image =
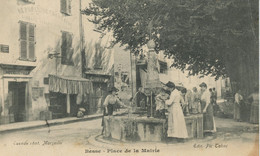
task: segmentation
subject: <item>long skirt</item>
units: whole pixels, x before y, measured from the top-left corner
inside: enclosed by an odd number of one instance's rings
[[[207,108],[205,113],[203,113],[203,128],[204,132],[215,132],[216,130],[214,118],[213,113],[213,105],[210,103]],[[202,101],[201,102],[201,106],[202,110],[205,108],[206,104],[206,102]]]
[[[168,123],[168,127],[167,134],[168,132],[168,137],[181,138],[188,138],[187,127],[186,129],[186,124],[182,110],[180,104],[174,104],[169,108]]]
[[[251,106],[250,119],[250,123],[254,123],[255,124],[259,123],[259,103],[257,102],[253,102]]]
[[[234,103],[234,114],[233,118],[236,120],[240,120],[240,105],[236,103]]]
[[[251,107],[244,102],[241,102],[240,105],[240,118],[242,121],[249,122],[250,120],[250,115]]]

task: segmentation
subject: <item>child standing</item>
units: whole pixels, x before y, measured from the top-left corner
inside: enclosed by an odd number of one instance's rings
[[[168,98],[169,100],[169,97],[171,92],[167,90],[163,89],[162,89],[160,93],[157,95],[155,101],[156,99],[155,103],[156,101],[156,117],[159,118],[165,119],[166,117],[165,113],[167,108],[165,102]]]

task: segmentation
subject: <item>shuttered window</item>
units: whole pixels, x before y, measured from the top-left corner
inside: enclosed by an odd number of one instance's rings
[[[71,0],[60,0],[60,12],[66,15],[70,16],[71,14]]]
[[[74,65],[72,57],[73,55],[74,49],[73,51],[72,44],[72,33],[67,32],[63,31],[62,32],[62,38],[61,53],[62,57],[61,59],[61,63],[65,65]]]
[[[22,60],[35,61],[35,25],[31,23],[20,21],[20,39],[20,59]]]

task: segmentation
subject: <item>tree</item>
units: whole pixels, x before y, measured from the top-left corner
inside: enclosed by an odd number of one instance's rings
[[[258,0],[196,0],[137,0],[93,0],[93,5],[85,9],[83,13],[91,17],[90,21],[98,25],[99,31],[113,31],[113,35],[114,39],[113,44],[119,43],[128,47],[132,52],[136,52],[151,39],[155,41],[157,51],[163,50],[165,55],[174,60],[173,66],[182,70],[189,70],[189,75],[195,75],[200,74],[213,76],[217,79],[223,76],[228,76],[231,80],[232,88],[236,91],[238,87],[245,91],[246,96],[252,90],[253,86],[258,85],[258,73],[259,69],[258,64],[259,59],[258,54]]]

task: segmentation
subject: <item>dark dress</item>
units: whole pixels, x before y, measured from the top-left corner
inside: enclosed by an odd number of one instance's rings
[[[250,123],[258,124],[259,122],[259,93],[253,93],[248,97],[250,98],[252,102],[251,104],[250,119]]]
[[[213,107],[212,103],[210,103],[207,108],[206,112],[204,113],[203,114],[203,125],[204,131],[210,131],[214,130],[213,115]],[[206,103],[205,101],[201,101],[201,105],[203,111],[204,107],[205,109]]]
[[[209,102],[209,104],[206,110],[207,111],[203,113],[203,128],[204,132],[214,132],[215,130],[214,120],[213,113],[213,105],[210,101],[210,97],[207,97],[211,95],[208,93],[202,93],[206,95],[202,95],[201,98],[201,103],[202,113],[206,105],[206,102]]]

